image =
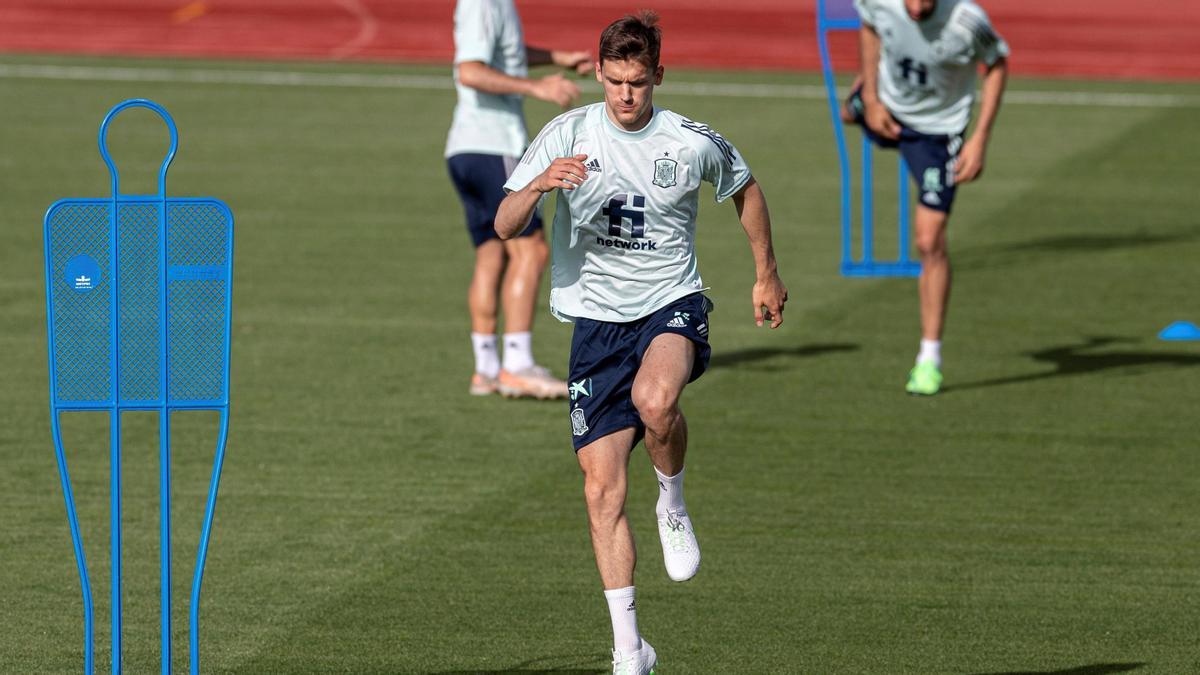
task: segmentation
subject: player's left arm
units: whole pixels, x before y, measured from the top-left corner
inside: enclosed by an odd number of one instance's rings
[[[788,293],[778,274],[773,245],[769,212],[763,191],[754,178],[750,177],[746,184],[732,196],[742,225],[748,237],[756,268],[756,280],[752,290],[752,301],[754,308],[756,325],[763,326],[764,320],[770,322],[770,329],[778,328],[783,320],[783,312]]]
[[[525,44],[527,62],[529,66],[554,65],[565,69],[572,70],[578,75],[582,76],[590,74],[594,69],[590,53],[583,51],[572,51],[550,50]]]
[[[956,162],[955,181],[960,184],[970,182],[980,177],[984,169],[986,151],[994,123],[997,118],[1007,80],[1007,59],[1003,55],[987,67],[982,86],[980,111],[975,130],[963,146]]]

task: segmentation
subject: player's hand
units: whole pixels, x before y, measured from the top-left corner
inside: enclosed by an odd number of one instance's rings
[[[865,104],[864,118],[869,128],[881,137],[891,140],[898,140],[901,132],[901,127],[884,105],[877,101]]]
[[[579,154],[569,158],[556,158],[547,169],[534,180],[533,186],[538,192],[546,193],[559,188],[566,190],[573,190],[581,185],[587,176],[587,170],[583,163],[589,157],[584,154]]]
[[[756,325],[760,327],[764,325],[764,321],[769,321],[771,330],[777,328],[782,324],[784,306],[789,293],[776,273],[764,278],[760,278],[754,285],[752,291],[752,301],[754,308]]]
[[[585,51],[580,51],[576,52],[566,52],[561,54],[560,58],[556,60],[556,65],[574,71],[575,75],[584,76],[594,73],[594,65],[592,61],[590,53]]]
[[[580,94],[580,89],[575,83],[565,78],[560,74],[553,74],[535,81],[532,95],[538,99],[557,104],[565,109],[570,107],[578,98]]]
[[[964,145],[955,162],[955,183],[960,184],[967,183],[977,179],[983,174],[986,144],[979,136],[972,136]]]

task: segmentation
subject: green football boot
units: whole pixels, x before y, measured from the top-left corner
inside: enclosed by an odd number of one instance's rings
[[[938,367],[931,361],[925,361],[916,364],[910,373],[906,389],[910,394],[923,395],[935,395],[939,390],[944,379]]]

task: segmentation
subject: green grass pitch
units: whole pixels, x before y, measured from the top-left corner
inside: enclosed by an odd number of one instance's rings
[[[639,547],[640,627],[660,652],[662,673],[1185,673],[1200,670],[1197,513],[1200,343],[1159,343],[1155,333],[1173,320],[1200,321],[1200,177],[1197,85],[1015,81],[1012,90],[1133,91],[1182,95],[1179,107],[1008,104],[1002,111],[983,182],[963,188],[950,228],[955,277],[945,349],[946,392],[931,399],[910,399],[902,388],[919,340],[914,281],[840,279],[834,154],[825,102],[800,98],[733,98],[672,94],[672,81],[815,84],[810,76],[669,72],[655,102],[715,126],[745,153],[771,204],[780,271],[792,294],[781,331],[754,328],[749,300],[753,265],[732,205],[714,206],[706,185],[698,232],[701,269],[712,290],[713,368],[683,397],[692,435],[687,492],[705,555],[700,576],[681,586],[666,579],[653,527],[654,485],[643,449],[634,451],[629,508]],[[48,428],[41,224],[44,211],[58,197],[108,195],[108,178],[95,147],[96,128],[107,109],[128,96],[153,98],[174,113],[183,140],[167,185],[174,196],[214,195],[230,203],[237,220],[231,435],[203,595],[202,664],[209,673],[603,673],[608,667],[609,624],[592,558],[565,405],[467,397],[471,365],[464,297],[472,255],[441,155],[454,95],[450,89],[55,80],[0,77],[0,303],[4,385],[0,393],[0,673],[73,673],[82,669],[82,605]],[[128,415],[126,442],[126,670],[152,673],[158,664],[156,424],[153,415]],[[201,414],[175,418],[176,668],[186,660],[186,599],[215,431],[214,420]],[[96,595],[98,644],[107,644],[107,424],[102,418],[67,418],[67,443]],[[112,145],[130,192],[150,192],[166,135],[148,112],[135,110],[114,124]],[[4,63],[448,76],[448,68],[104,61],[9,57]],[[541,312],[534,351],[562,374],[570,329]],[[881,206],[892,202],[891,158],[880,163]],[[533,101],[526,106],[534,132],[556,111]]]

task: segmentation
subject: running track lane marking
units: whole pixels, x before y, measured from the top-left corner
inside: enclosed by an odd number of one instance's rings
[[[445,76],[333,73],[305,71],[222,70],[120,67],[68,66],[0,63],[0,79],[28,79],[270,86],[443,90],[454,88],[449,73]],[[1003,98],[1008,104],[1089,107],[1094,106],[1144,108],[1200,108],[1200,95],[1114,92],[1008,90]],[[823,86],[730,83],[668,82],[659,95],[706,96],[728,98],[758,98],[824,101],[827,95]],[[600,91],[597,84],[584,82],[582,88],[589,92]]]
[[[335,0],[335,4],[339,5],[355,18],[359,23],[359,30],[355,36],[342,45],[333,50],[329,55],[335,60],[342,60],[360,51],[374,40],[378,32],[379,23],[364,4],[358,0]]]

